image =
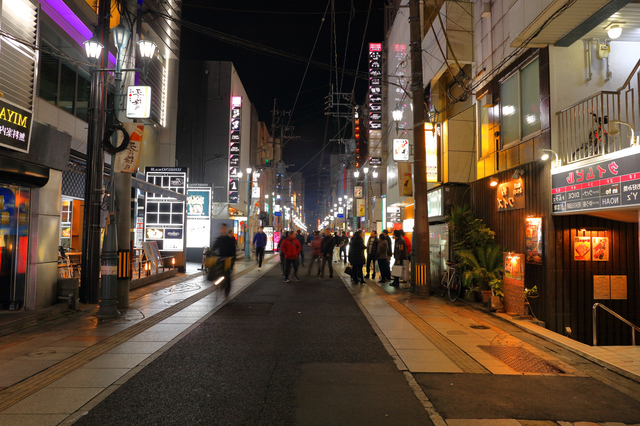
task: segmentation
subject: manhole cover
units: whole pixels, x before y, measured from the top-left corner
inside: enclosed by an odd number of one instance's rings
[[[254,316],[267,315],[274,303],[230,303],[223,307],[218,313],[218,315],[250,316]]]
[[[489,327],[482,325],[471,325],[470,328],[477,329],[489,329]]]
[[[561,374],[565,372],[561,370],[525,349],[520,347],[504,346],[477,346],[481,349],[499,360],[517,372]]]

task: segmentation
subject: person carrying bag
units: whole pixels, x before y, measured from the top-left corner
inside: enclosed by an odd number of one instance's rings
[[[399,287],[399,281],[400,277],[403,277],[403,265],[404,261],[407,257],[407,249],[405,240],[402,238],[401,231],[395,229],[394,234],[395,243],[394,248],[394,263],[393,268],[391,274],[394,280],[390,286]]]

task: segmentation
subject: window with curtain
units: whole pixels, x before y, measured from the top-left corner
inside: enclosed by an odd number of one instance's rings
[[[531,135],[541,131],[540,116],[540,94],[539,71],[539,60],[536,58],[513,74],[501,83],[501,124],[502,146],[522,140]]]

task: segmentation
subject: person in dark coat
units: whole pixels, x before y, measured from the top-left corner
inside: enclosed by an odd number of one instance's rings
[[[389,267],[389,259],[387,247],[387,241],[383,232],[379,239],[376,254],[376,258],[378,261],[381,277],[379,283],[385,283],[391,279]]]
[[[349,253],[348,257],[353,269],[352,276],[352,281],[357,284],[360,283],[364,284],[365,283],[363,275],[363,268],[365,261],[365,257],[364,253],[366,249],[361,231],[357,231],[352,238],[349,247]]]
[[[323,238],[321,247],[322,251],[322,262],[321,267],[320,278],[323,279],[324,275],[325,264],[328,264],[329,268],[330,277],[328,278],[333,278],[333,274],[332,259],[334,249],[338,243],[335,237],[332,236],[330,230],[326,228],[325,233],[325,237]]]
[[[387,255],[389,259],[390,259],[392,255],[393,243],[389,235],[389,231],[386,229],[384,229],[381,235],[382,236],[384,237],[387,242]]]
[[[304,247],[305,241],[304,237],[301,233],[301,230],[297,230],[296,238],[300,244],[301,248],[300,252],[299,253],[300,263],[303,267],[305,264],[304,251]]]
[[[347,254],[346,250],[350,240],[346,233],[346,232],[343,231],[341,239],[340,250],[340,259],[338,260],[342,260],[345,265],[347,262]]]
[[[367,243],[367,252],[366,273],[365,278],[368,279],[370,278],[375,279],[376,274],[375,270],[376,260],[376,255],[378,240],[377,232],[374,229],[371,234]]]
[[[260,272],[263,261],[265,249],[267,242],[267,236],[264,232],[264,228],[260,225],[259,230],[254,236],[253,240],[253,244],[255,248],[258,265],[258,269]]]
[[[406,243],[404,239],[400,230],[395,230],[394,233],[395,244],[394,247],[394,265],[398,265],[402,267],[405,259],[407,258],[407,248]],[[398,287],[400,277],[394,275],[391,286]]]

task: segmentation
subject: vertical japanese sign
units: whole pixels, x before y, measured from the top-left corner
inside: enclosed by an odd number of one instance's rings
[[[241,133],[241,116],[242,98],[239,96],[233,96],[231,100],[230,129],[229,167],[228,180],[229,180],[228,195],[228,202],[231,204],[237,204],[239,201],[239,178],[238,173],[240,170],[240,155]]]
[[[369,43],[369,100],[368,104],[369,110],[369,131],[368,138],[367,155],[374,154],[377,156],[380,151],[382,135],[382,43]]]
[[[438,125],[434,125],[430,123],[425,123],[425,137],[426,159],[426,174],[427,182],[431,183],[435,183],[439,181],[438,176],[438,149],[440,137],[440,131],[441,127]]]

